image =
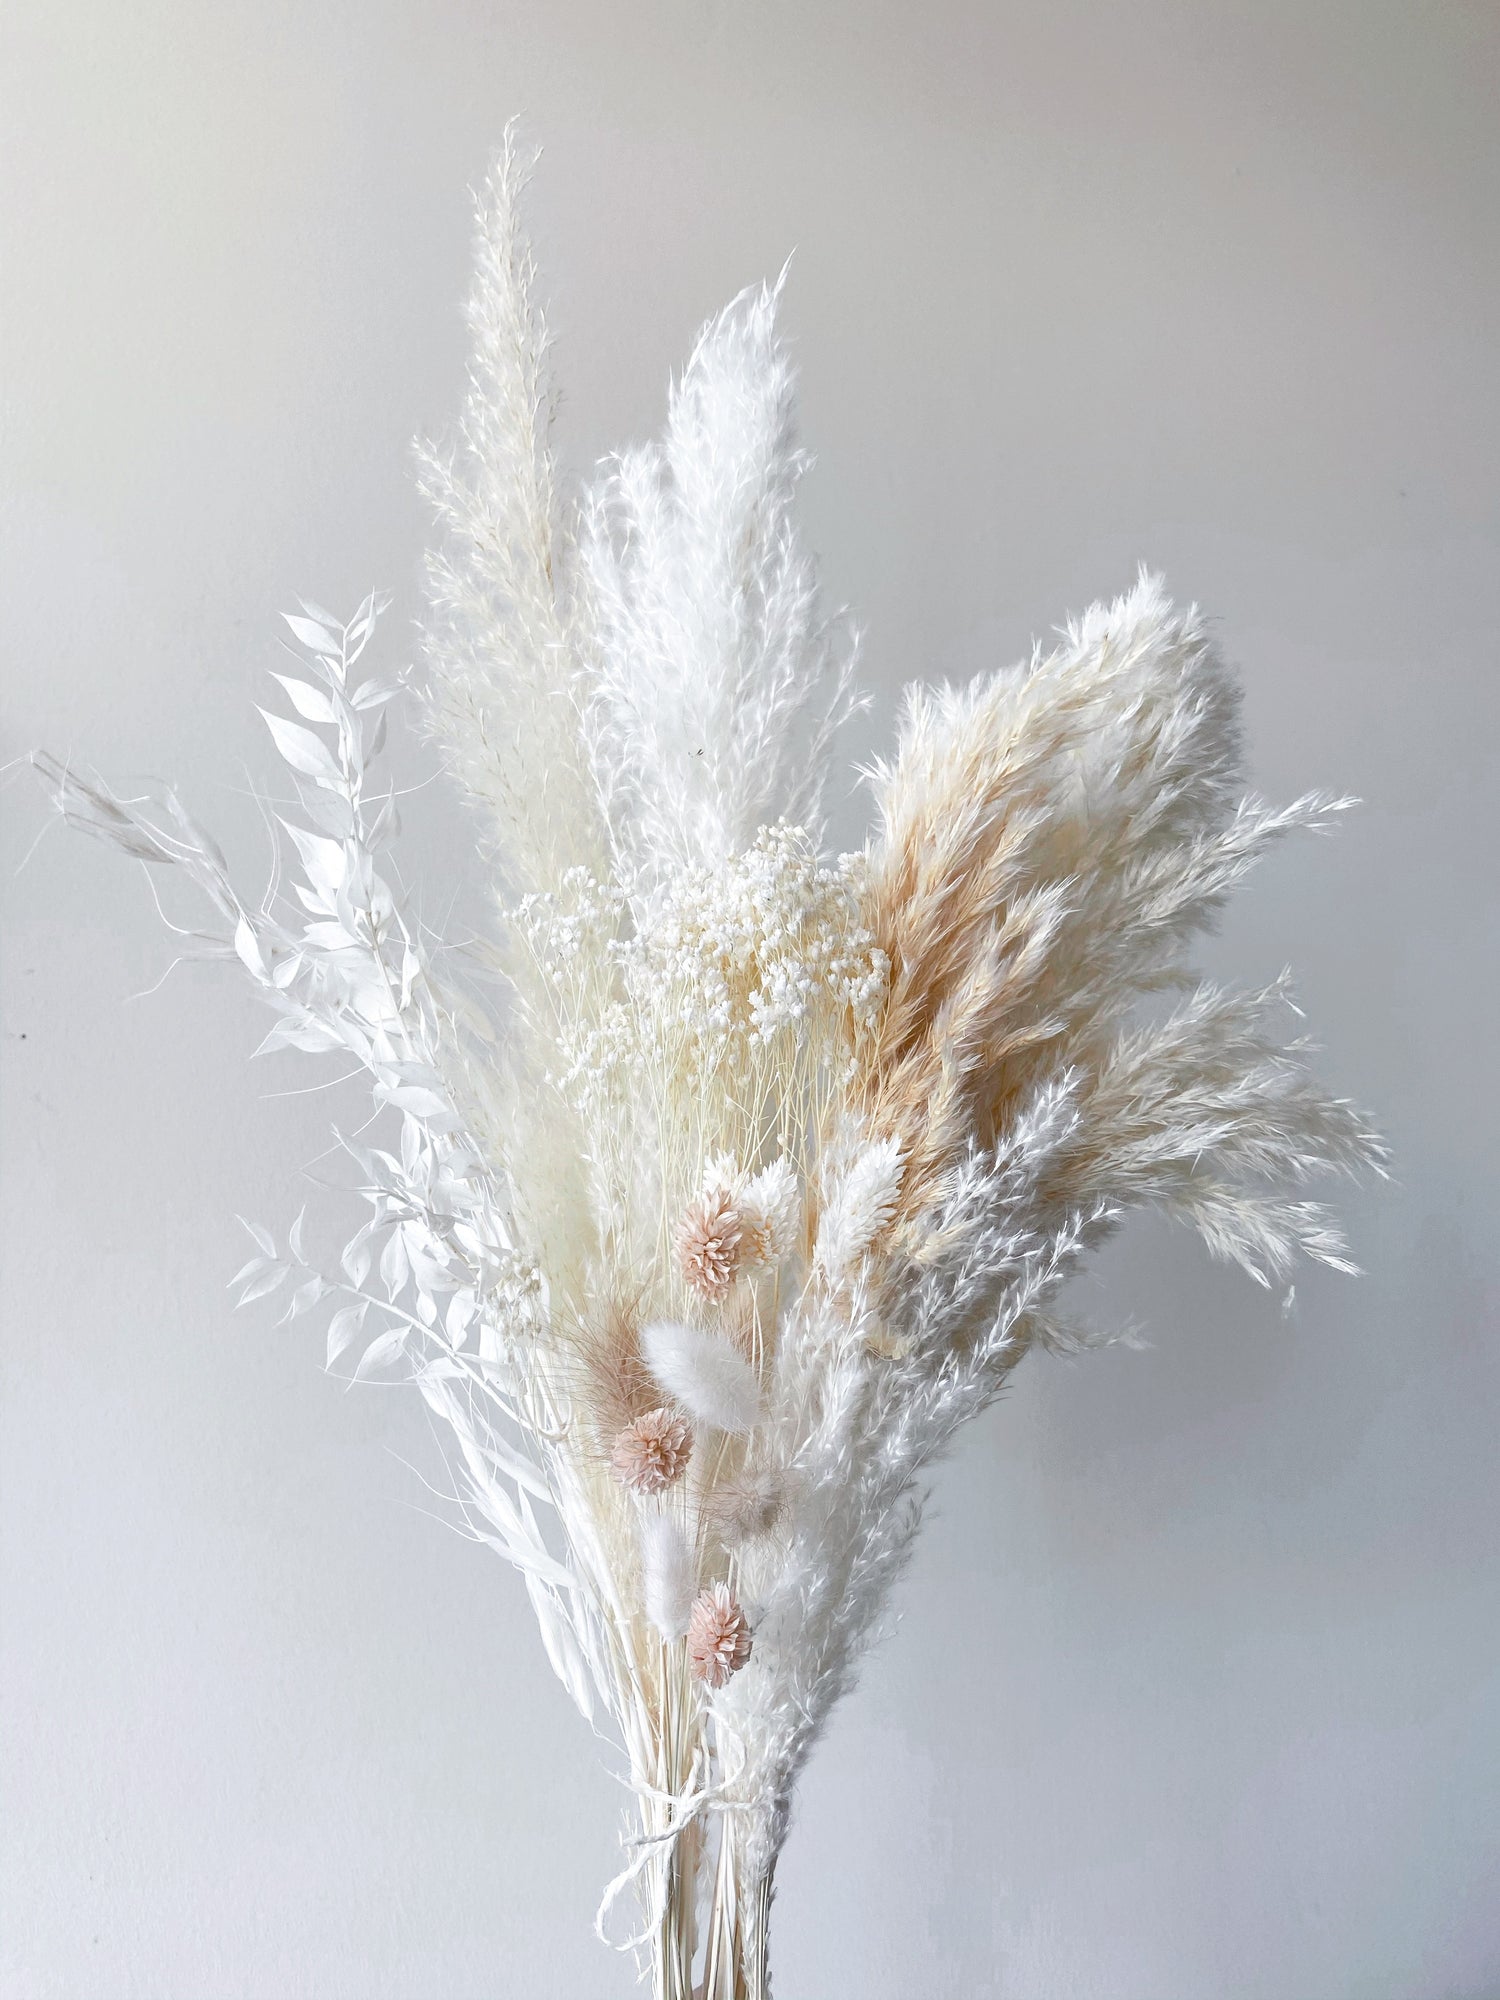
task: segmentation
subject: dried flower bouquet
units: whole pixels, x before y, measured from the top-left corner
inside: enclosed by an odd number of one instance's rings
[[[1193,611],[1175,609],[1152,578],[1070,626],[1057,649],[963,687],[910,692],[894,757],[872,773],[880,823],[863,853],[824,858],[819,805],[833,735],[854,704],[852,643],[824,615],[791,515],[802,459],[772,289],[747,291],[706,327],[672,396],[663,443],[622,453],[575,504],[563,501],[548,441],[547,349],[516,205],[524,174],[508,144],[481,201],[469,393],[458,448],[422,456],[442,536],[430,559],[424,712],[494,841],[502,1005],[487,1013],[402,907],[385,852],[396,830],[395,796],[372,776],[394,683],[363,674],[379,602],[344,624],[315,611],[288,620],[306,666],[279,679],[296,718],[265,717],[302,797],[266,895],[243,899],[216,848],[168,790],[129,800],[40,757],[67,817],[145,862],[175,864],[205,893],[212,919],[194,946],[241,963],[278,1013],[264,1045],[357,1057],[389,1119],[382,1143],[346,1145],[370,1218],[331,1263],[257,1229],[240,1299],[286,1291],[293,1315],[328,1307],[327,1364],[408,1381],[451,1429],[467,1527],[519,1567],[553,1665],[578,1706],[618,1738],[639,1811],[600,1929],[623,1887],[640,1893],[637,1946],[665,2000],[758,2000],[767,1993],[766,1916],[798,1773],[870,1637],[921,1520],[924,1471],[1030,1348],[1072,1348],[1091,1338],[1057,1314],[1060,1285],[1134,1206],[1161,1207],[1264,1282],[1303,1254],[1348,1269],[1334,1224],[1302,1191],[1315,1176],[1379,1166],[1382,1150],[1358,1111],[1321,1090],[1283,1026],[1283,985],[1245,995],[1197,981],[1187,947],[1269,842],[1334,816],[1348,801],[1313,795],[1279,810],[1241,796],[1236,686]]]

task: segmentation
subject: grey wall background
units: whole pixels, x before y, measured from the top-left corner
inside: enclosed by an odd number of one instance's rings
[[[268,769],[258,720],[280,607],[397,588],[387,658],[406,652],[422,531],[406,446],[457,408],[471,182],[512,110],[548,148],[533,207],[568,387],[562,443],[575,465],[657,423],[667,375],[707,312],[798,248],[785,314],[803,369],[809,525],[833,594],[859,607],[875,688],[994,664],[1149,560],[1214,611],[1245,676],[1256,782],[1277,795],[1332,782],[1369,801],[1341,838],[1279,855],[1209,950],[1218,974],[1259,979],[1291,960],[1334,1078],[1378,1107],[1399,1157],[1398,1185],[1349,1204],[1363,1282],[1304,1275],[1291,1318],[1179,1236],[1138,1226],[1096,1278],[1096,1305],[1150,1329],[1149,1350],[1033,1364],[943,1474],[896,1638],[875,1658],[809,1774],[774,1920],[780,1992],[796,1996],[1479,2000],[1500,1993],[1500,1688],[1497,1683],[1495,827],[1500,18],[1491,4],[1172,4],[654,0],[11,2],[5,14],[4,756],[42,741],[119,773],[170,772],[247,868],[261,859],[244,769]],[[132,1005],[170,956],[142,884],[124,862],[55,834],[15,873],[43,817],[27,780],[6,788],[1,1990],[8,2000],[453,2000],[627,1993],[630,1973],[587,1934],[622,1798],[548,1673],[514,1579],[427,1516],[433,1448],[414,1402],[342,1390],[318,1372],[318,1337],[230,1313],[223,1284],[242,1256],[234,1211],[284,1226],[345,1099],[296,1094],[309,1070],[244,1063],[264,1022],[231,977],[190,969]],[[433,788],[411,800],[408,859],[438,917],[473,861],[459,812]]]

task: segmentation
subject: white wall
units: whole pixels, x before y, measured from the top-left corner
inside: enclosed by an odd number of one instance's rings
[[[512,110],[548,148],[533,212],[554,298],[574,462],[647,429],[700,318],[798,248],[787,303],[818,471],[806,504],[833,593],[859,607],[884,708],[902,680],[991,665],[1149,560],[1214,611],[1244,672],[1256,781],[1277,796],[1331,782],[1369,801],[1340,838],[1279,855],[1210,950],[1216,972],[1259,979],[1292,960],[1331,1075],[1377,1107],[1397,1149],[1398,1183],[1348,1205],[1364,1281],[1304,1276],[1291,1319],[1180,1236],[1140,1226],[1100,1272],[1095,1303],[1152,1330],[1150,1350],[1031,1365],[944,1473],[896,1638],[875,1660],[809,1773],[774,1923],[786,1997],[1004,1996],[1009,2000],[1477,2000],[1500,1991],[1497,1478],[1495,856],[1499,16],[1487,2],[936,0],[302,0],[11,0],[5,19],[4,752],[43,742],[116,772],[167,771],[248,866],[261,854],[243,768],[269,768],[256,716],[280,607],[397,588],[388,658],[405,652],[421,535],[407,440],[457,407],[470,182]],[[6,787],[1,1989],[8,2000],[446,2000],[626,1994],[631,1979],[587,1934],[622,1798],[548,1673],[515,1580],[428,1517],[434,1447],[411,1399],[342,1391],[318,1372],[317,1338],[228,1311],[239,1212],[284,1224],[344,1099],[294,1095],[310,1072],[243,1062],[264,1023],[231,977],[190,969],[134,1005],[169,957],[142,884],[124,863],[57,833],[14,875],[43,815],[27,780]],[[410,859],[439,918],[471,853],[458,812],[431,790],[411,800]]]

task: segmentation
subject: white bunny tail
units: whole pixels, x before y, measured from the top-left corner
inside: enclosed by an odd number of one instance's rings
[[[758,1378],[747,1362],[722,1336],[672,1322],[658,1322],[645,1328],[640,1339],[644,1358],[653,1378],[699,1422],[729,1433],[749,1433],[760,1415],[762,1400]]]

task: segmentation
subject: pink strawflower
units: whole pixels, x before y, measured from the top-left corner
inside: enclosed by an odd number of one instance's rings
[[[703,1590],[695,1601],[688,1626],[687,1643],[690,1666],[694,1676],[711,1688],[719,1689],[749,1660],[752,1648],[751,1631],[743,1611],[726,1584],[720,1581]]]
[[[707,1189],[692,1201],[678,1229],[676,1246],[679,1268],[688,1287],[708,1302],[720,1301],[733,1285],[741,1261],[742,1223],[729,1191],[721,1187]]]
[[[611,1451],[612,1468],[620,1482],[640,1494],[657,1494],[672,1484],[685,1469],[692,1447],[692,1432],[685,1418],[664,1405],[647,1412],[622,1429],[615,1438]]]

